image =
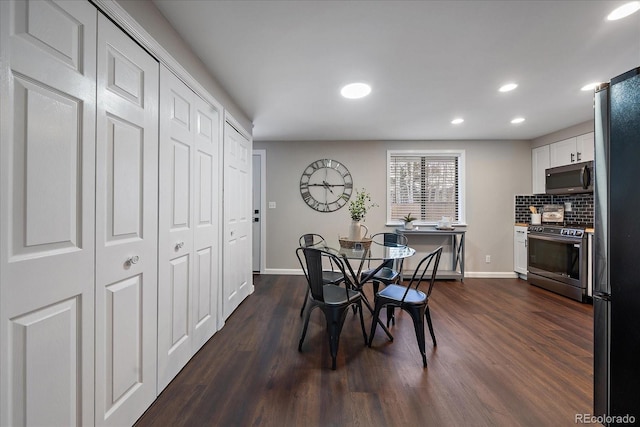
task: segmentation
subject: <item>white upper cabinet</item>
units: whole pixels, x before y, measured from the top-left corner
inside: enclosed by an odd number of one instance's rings
[[[546,145],[532,149],[532,194],[545,194],[545,170],[550,167],[549,145]]]
[[[577,162],[591,161],[594,160],[594,132],[589,133],[577,136],[576,141]]]
[[[594,134],[593,132],[560,141],[550,144],[550,167],[562,166],[567,164],[576,163],[593,160],[594,156],[594,144],[593,140]]]

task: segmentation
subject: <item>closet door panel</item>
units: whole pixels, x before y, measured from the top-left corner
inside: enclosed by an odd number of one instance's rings
[[[0,10],[0,192],[0,330],[0,425],[93,425],[94,359],[94,290],[95,170],[96,9],[88,2],[24,1],[0,1]]]
[[[161,70],[161,110],[159,265],[160,272],[159,283],[158,389],[162,390],[175,376],[195,353],[217,330],[217,304],[219,268],[217,240],[218,236],[218,172],[220,121],[219,111],[199,97],[164,66]]]
[[[193,211],[192,207],[194,142],[193,133],[195,120],[194,116],[193,93],[166,68],[161,67],[160,106],[160,172],[159,229],[159,252],[158,325],[158,394],[172,380],[193,355],[193,350],[190,302],[193,296]]]
[[[156,398],[157,302],[158,96],[159,64],[131,39],[100,14],[98,21],[96,222],[96,425],[131,425]]]
[[[195,201],[194,206],[195,217],[194,222],[194,248],[196,255],[196,270],[194,276],[196,280],[195,290],[192,301],[192,311],[194,318],[194,353],[218,330],[217,315],[220,270],[218,262],[220,242],[219,225],[219,216],[220,198],[218,177],[220,170],[218,153],[221,148],[220,133],[221,116],[218,110],[198,97],[196,99],[195,147],[196,151],[195,162],[196,166],[194,176]]]

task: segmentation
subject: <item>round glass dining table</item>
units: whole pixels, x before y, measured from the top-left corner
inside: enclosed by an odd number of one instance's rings
[[[372,241],[369,248],[358,247],[354,248],[335,247],[331,247],[324,245],[318,248],[342,258],[346,260],[344,263],[352,277],[351,281],[355,287],[363,296],[363,301],[373,315],[373,309],[362,289],[364,285],[368,281],[383,268],[388,260],[396,260],[410,257],[414,255],[416,251],[411,247],[394,243],[386,242],[385,243]],[[370,267],[371,261],[378,261],[373,268],[369,268],[366,275],[361,274],[366,261]],[[393,337],[386,326],[377,318],[379,324],[390,339],[393,340]],[[357,261],[358,266],[356,274],[349,260]]]

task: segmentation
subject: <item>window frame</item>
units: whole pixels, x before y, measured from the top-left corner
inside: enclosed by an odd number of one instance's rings
[[[391,219],[391,159],[395,156],[416,156],[439,157],[450,157],[454,156],[458,158],[458,198],[457,202],[458,206],[458,220],[452,222],[453,225],[466,226],[466,192],[465,185],[466,179],[465,172],[466,168],[465,166],[466,150],[441,150],[427,149],[425,150],[387,150],[386,167],[387,165],[386,182],[386,226],[393,226],[403,225],[402,221],[395,219]],[[414,225],[436,225],[438,222],[432,222],[416,220]]]

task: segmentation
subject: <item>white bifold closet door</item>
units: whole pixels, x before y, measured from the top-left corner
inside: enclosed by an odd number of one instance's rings
[[[219,249],[219,193],[221,121],[220,107],[215,107],[200,98],[170,71],[162,66],[160,82],[160,139],[159,248],[158,328],[158,394],[168,384],[197,351],[218,329],[217,317],[220,274]]]
[[[96,425],[131,425],[156,398],[157,310],[158,149],[158,103],[159,63],[105,17],[99,14],[98,25],[97,74],[96,227],[96,285],[95,298],[96,340],[95,393]]]
[[[0,323],[0,426],[42,425],[73,426],[93,424],[94,318],[93,314],[94,282],[96,29],[97,10],[88,2],[50,2],[0,1],[0,109]]]
[[[224,240],[223,269],[224,273],[223,288],[223,315],[225,320],[253,290],[252,275],[252,241],[251,237],[252,227],[252,183],[251,176],[252,154],[252,145],[250,140],[226,120],[224,134]]]

